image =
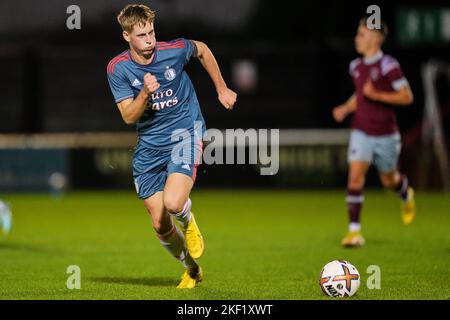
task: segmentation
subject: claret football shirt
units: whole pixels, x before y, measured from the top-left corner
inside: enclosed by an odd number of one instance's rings
[[[403,87],[409,85],[397,60],[391,56],[379,51],[376,55],[368,59],[362,58],[357,58],[350,63],[349,72],[353,80],[354,85],[357,98],[357,107],[352,120],[352,128],[361,130],[370,135],[378,136],[390,134],[398,132],[397,121],[394,106],[380,102],[372,100],[364,96],[363,91],[364,85],[368,79],[371,79],[375,88],[384,91],[396,91]]]

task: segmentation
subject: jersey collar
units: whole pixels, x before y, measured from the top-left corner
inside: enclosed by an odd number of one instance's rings
[[[380,50],[374,56],[367,58],[363,58],[363,60],[364,64],[369,65],[371,65],[377,62],[382,58],[384,53]]]

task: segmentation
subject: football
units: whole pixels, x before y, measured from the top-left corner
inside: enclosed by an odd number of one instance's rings
[[[353,296],[357,291],[360,285],[360,275],[356,267],[347,261],[343,260],[334,260],[324,266],[320,274],[320,279],[319,283],[322,290],[326,295],[337,298]]]

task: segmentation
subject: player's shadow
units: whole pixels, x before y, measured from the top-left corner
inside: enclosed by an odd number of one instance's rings
[[[170,278],[157,277],[151,278],[137,278],[115,277],[94,277],[89,279],[92,281],[113,284],[123,284],[127,285],[132,284],[132,285],[153,286],[176,286],[178,283],[176,279]]]

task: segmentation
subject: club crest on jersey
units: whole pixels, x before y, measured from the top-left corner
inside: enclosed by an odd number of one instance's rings
[[[167,67],[168,68],[165,72],[164,74],[165,78],[169,81],[171,81],[176,78],[176,73],[175,69]]]

